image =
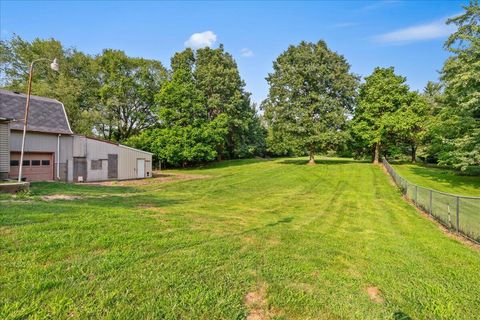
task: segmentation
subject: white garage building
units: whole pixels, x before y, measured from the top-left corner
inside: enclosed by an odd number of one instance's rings
[[[31,96],[30,107],[23,164],[23,177],[28,181],[58,180],[71,182],[136,179],[150,177],[152,173],[152,154],[147,152],[119,144],[94,138],[73,134],[70,128],[69,122],[62,103],[56,100],[42,97]],[[18,174],[26,95],[0,89],[0,179],[18,179]]]

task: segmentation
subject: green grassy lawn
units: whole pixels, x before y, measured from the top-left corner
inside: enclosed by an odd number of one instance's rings
[[[146,185],[122,186],[83,186],[52,183],[33,183],[32,196],[13,200],[6,196],[0,198],[0,319],[36,318],[183,319],[243,319],[250,315],[254,319],[476,319],[480,304],[480,251],[460,243],[442,233],[438,226],[418,213],[412,206],[406,203],[381,168],[370,164],[345,160],[323,160],[316,166],[307,166],[304,159],[281,159],[272,161],[232,161],[194,170],[183,170],[181,174],[195,174],[197,179],[158,183],[152,180]],[[39,196],[49,194],[80,195],[82,199],[45,201]]]
[[[440,167],[416,165],[412,164],[394,164],[393,166],[397,173],[410,182],[426,188],[457,195],[480,197],[480,177],[476,176],[462,176],[457,174],[454,170]],[[480,242],[480,199],[474,199],[462,198],[459,203],[459,227],[462,232],[478,242]],[[439,219],[446,225],[454,229],[456,228],[456,197],[437,193],[432,193],[432,207],[433,215]],[[430,211],[430,194],[428,189],[418,188],[417,197],[419,203],[425,211]],[[408,194],[411,199],[414,199],[415,190],[413,187],[408,189]],[[449,220],[449,209],[451,215]]]
[[[480,196],[480,176],[463,176],[456,174],[454,170],[445,168],[425,166],[410,164],[394,164],[393,167],[399,174],[412,183],[432,189],[454,194],[470,196]]]

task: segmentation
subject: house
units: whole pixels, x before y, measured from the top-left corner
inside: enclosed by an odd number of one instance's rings
[[[29,115],[24,153],[22,175],[28,181],[58,180],[72,182],[114,180],[136,179],[150,177],[152,173],[152,154],[147,152],[112,142],[74,134],[71,129],[63,104],[56,100],[43,97],[31,96]],[[0,179],[17,179],[18,176],[26,95],[0,89]]]

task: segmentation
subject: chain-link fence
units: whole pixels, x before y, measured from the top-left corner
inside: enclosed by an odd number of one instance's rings
[[[382,161],[386,169],[404,194],[418,207],[429,214],[445,226],[462,234],[480,244],[480,197],[461,196],[442,192],[422,187],[411,183],[399,175],[388,162],[384,157]]]

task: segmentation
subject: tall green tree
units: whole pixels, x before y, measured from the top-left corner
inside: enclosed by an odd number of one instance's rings
[[[391,141],[393,134],[397,131],[399,126],[398,121],[407,120],[398,116],[401,108],[407,111],[410,98],[409,88],[404,77],[395,74],[393,67],[387,68],[376,67],[371,75],[365,77],[365,81],[360,87],[358,102],[352,122],[352,132],[356,139],[358,144],[362,146],[364,150],[372,153],[372,158],[374,163],[378,163],[381,154]]]
[[[172,71],[169,79],[156,96],[156,114],[158,118],[156,129],[149,131],[137,138],[133,138],[129,141],[139,146],[146,145],[150,138],[150,150],[163,160],[172,165],[184,165],[224,158],[247,157],[263,153],[265,133],[260,119],[256,113],[255,106],[250,102],[249,93],[246,92],[236,64],[232,56],[224,51],[223,45],[216,49],[205,48],[195,51],[187,49],[174,55],[171,60]]]
[[[156,97],[158,121],[158,128],[151,131],[146,131],[143,140],[151,140],[149,149],[165,162],[174,165],[180,165],[184,166],[188,163],[193,163],[214,160],[217,156],[217,145],[222,144],[228,131],[227,127],[226,116],[221,114],[213,119],[208,119],[208,111],[205,105],[203,92],[197,88],[193,73],[193,69],[195,60],[194,53],[190,48],[180,53],[176,53],[172,58],[171,64],[173,69],[171,78],[162,88]],[[146,144],[141,140],[137,140],[137,142]]]
[[[350,66],[344,57],[330,50],[323,40],[316,43],[302,42],[296,46],[291,46],[276,59],[273,64],[274,71],[268,75],[266,79],[270,87],[267,99],[263,102],[262,107],[265,111],[264,115],[269,128],[269,148],[272,152],[285,154],[291,152],[303,154],[308,152],[310,159],[309,163],[314,164],[314,157],[316,153],[335,148],[346,138],[345,128],[348,115],[353,109],[356,93],[358,78],[350,72]]]
[[[431,110],[427,101],[423,96],[416,92],[410,92],[406,100],[397,111],[392,114],[391,117],[385,117],[391,122],[386,124],[386,128],[391,129],[392,136],[391,140],[394,140],[395,144],[403,144],[410,151],[411,161],[414,164],[417,160],[417,150],[425,143],[428,130],[428,121],[431,116]]]
[[[219,160],[223,157],[232,158],[236,158],[245,155],[245,151],[249,142],[245,139],[248,135],[249,129],[253,121],[256,121],[256,111],[250,100],[250,94],[245,91],[245,84],[240,76],[236,62],[230,54],[225,51],[222,45],[217,49],[207,48],[197,50],[195,54],[195,62],[193,74],[196,84],[197,89],[202,92],[202,102],[206,110],[209,121],[213,121],[217,116],[222,115],[226,117],[228,131],[223,142],[217,145],[217,153]]]
[[[480,8],[478,0],[473,0],[468,6],[464,7],[465,13],[450,19],[446,23],[457,26],[457,31],[452,34],[445,43],[445,48],[453,54],[446,61],[441,72],[441,77],[444,87],[444,94],[443,107],[439,115],[439,122],[435,131],[440,137],[444,146],[443,151],[439,153],[439,159],[441,163],[450,164],[465,171],[470,166],[480,166]]]
[[[427,117],[425,120],[426,132],[424,137],[422,154],[425,162],[438,163],[439,155],[445,148],[442,137],[439,131],[441,131],[441,120],[439,115],[443,109],[444,97],[442,83],[429,81],[425,87],[422,96],[427,105]]]
[[[155,94],[160,91],[162,84],[167,80],[167,71],[159,61],[128,57],[123,51],[111,50],[106,50],[97,57],[100,105],[101,120],[95,124],[95,128],[105,139],[119,141],[123,141],[156,123],[155,102]]]

